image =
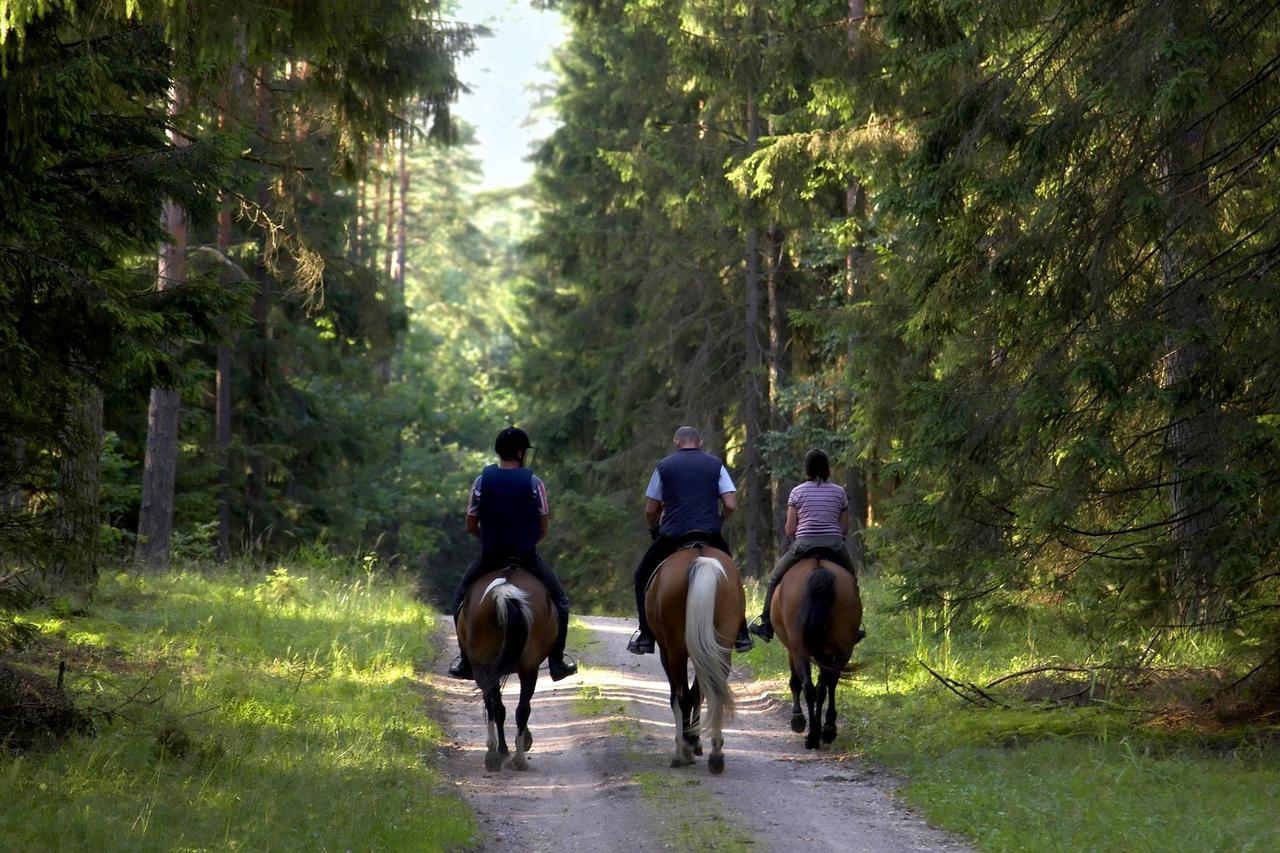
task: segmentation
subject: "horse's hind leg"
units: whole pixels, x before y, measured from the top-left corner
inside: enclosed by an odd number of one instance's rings
[[[820,742],[820,697],[812,679],[811,665],[807,660],[803,665],[803,684],[808,714],[809,728],[805,741],[806,749],[817,749]]]
[[[684,737],[685,741],[695,756],[703,755],[703,749],[700,737],[701,729],[701,714],[702,700],[701,689],[696,675],[693,680],[687,700],[687,707],[685,711],[685,720]]]
[[[532,744],[532,738],[528,728],[528,721],[531,710],[531,698],[536,686],[538,674],[536,669],[528,673],[520,672],[520,694],[516,712],[515,752],[511,762],[513,769],[522,771],[528,768],[525,754]]]
[[[799,702],[805,679],[793,654],[789,655],[791,675],[789,684],[793,699],[793,705],[791,721],[791,727],[794,733],[804,733],[806,726],[806,718]]]
[[[708,700],[708,728],[711,745],[711,750],[708,760],[708,769],[713,774],[719,774],[723,772],[725,765],[725,759],[723,751],[724,740],[722,731],[725,713],[725,705],[712,693]],[[725,666],[727,671],[728,663],[726,659]]]
[[[664,650],[662,656],[664,668],[667,672],[670,689],[670,705],[674,716],[675,746],[669,766],[680,767],[694,763],[693,753],[684,737],[685,726],[687,717],[686,712],[690,692],[687,683],[687,660],[682,656],[668,656]]]
[[[820,676],[819,691],[825,691],[827,698],[827,710],[821,736],[823,743],[831,743],[835,739],[837,732],[836,720],[837,714],[835,699],[835,693],[839,678],[838,673],[823,671]]]
[[[486,771],[495,772],[500,770],[503,762],[503,754],[499,748],[502,724],[500,718],[503,714],[498,713],[501,708],[500,688],[496,687],[485,693],[483,698],[487,725],[487,736],[485,762]]]

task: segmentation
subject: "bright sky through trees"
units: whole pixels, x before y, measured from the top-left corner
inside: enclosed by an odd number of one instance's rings
[[[493,34],[478,40],[475,52],[460,62],[460,77],[472,91],[461,96],[455,114],[476,129],[477,143],[472,153],[484,164],[483,189],[517,186],[529,180],[533,166],[526,161],[535,143],[549,134],[556,124],[552,115],[536,110],[542,90],[554,81],[548,65],[553,52],[566,36],[559,13],[534,9],[526,0],[463,0],[455,16],[466,23],[485,25]]]

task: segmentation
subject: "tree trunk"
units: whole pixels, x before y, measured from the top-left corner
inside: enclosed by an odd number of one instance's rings
[[[1198,165],[1204,143],[1203,125],[1178,134],[1166,150],[1161,169],[1169,203],[1166,231],[1159,256],[1168,313],[1163,383],[1176,399],[1168,427],[1167,446],[1173,472],[1171,490],[1172,536],[1177,552],[1170,586],[1180,615],[1186,624],[1199,623],[1214,614],[1215,555],[1210,536],[1223,520],[1213,497],[1207,491],[1202,472],[1221,466],[1216,450],[1217,410],[1205,382],[1212,355],[1204,340],[1214,326],[1206,285],[1198,270],[1205,255],[1202,241],[1208,204],[1207,178]]]
[[[180,409],[180,393],[175,389],[155,387],[151,389],[148,413],[148,425],[135,559],[147,568],[164,569],[170,564]],[[185,280],[186,266],[187,226],[185,210],[176,203],[169,201],[163,205],[162,220],[170,241],[161,248],[158,265],[157,290],[163,291],[179,285]],[[181,84],[174,83],[170,116],[179,116],[185,107],[185,92]],[[187,144],[185,137],[175,131],[170,132],[171,143],[178,148]]]
[[[407,257],[407,226],[408,196],[410,181],[410,175],[407,165],[407,153],[408,141],[407,136],[400,141],[399,158],[400,191],[399,196],[397,232],[397,261],[394,278],[399,302],[403,306],[405,292],[405,280]]]
[[[1208,177],[1200,164],[1206,148],[1205,123],[1188,114],[1171,129],[1160,167],[1166,202],[1165,227],[1159,255],[1165,299],[1167,326],[1163,383],[1174,402],[1170,412],[1166,446],[1171,462],[1171,535],[1177,553],[1169,587],[1184,624],[1199,624],[1217,615],[1215,532],[1225,520],[1202,472],[1221,468],[1217,433],[1220,420],[1207,375],[1211,371],[1213,354],[1205,340],[1211,339],[1215,323],[1202,266],[1212,252],[1208,239],[1211,229]],[[1197,3],[1171,5],[1167,27],[1169,38],[1184,38],[1186,29],[1207,29],[1205,10]],[[1170,74],[1182,74],[1182,67],[1168,69]]]
[[[381,236],[382,186],[382,142],[374,145],[373,168],[373,191],[370,205],[372,213],[371,217],[367,256],[371,267],[376,268],[378,247]]]
[[[860,531],[870,523],[870,503],[865,465],[856,459],[849,459],[846,471],[846,489],[849,499],[854,538],[861,542]],[[846,256],[846,293],[849,304],[864,300],[867,294],[864,280],[865,272],[865,248],[858,239],[852,242]],[[862,26],[865,20],[865,0],[849,0],[847,44],[850,55],[855,54],[859,46]],[[865,190],[860,181],[853,179],[846,192],[845,213],[851,219],[866,220],[866,201]],[[856,340],[851,335],[847,353],[851,368],[858,356]]]
[[[384,272],[389,280],[393,275],[393,262],[395,251],[395,231],[396,217],[395,212],[396,182],[393,178],[393,174],[389,171],[387,183],[386,224],[384,250]],[[388,167],[393,161],[389,154],[388,159]]]
[[[88,593],[98,578],[100,510],[99,502],[101,453],[103,432],[103,395],[100,388],[85,381],[82,395],[71,402],[68,414],[68,433],[59,466],[58,498],[59,504],[55,524],[58,544],[45,579],[52,589],[64,593]]]
[[[224,342],[217,346],[216,354],[214,450],[218,472],[218,528],[215,546],[215,558],[219,563],[227,561],[231,555],[231,531],[230,450],[232,419],[232,346]],[[219,215],[218,248],[225,258],[230,248],[232,225],[231,210],[225,201]]]
[[[754,215],[753,205],[748,201],[746,209],[745,262],[746,313],[745,320],[745,434],[744,465],[746,548],[746,575],[759,578],[762,574],[763,520],[766,505],[760,461],[761,406],[760,285],[758,230],[753,221]],[[760,126],[753,92],[747,102],[748,150],[755,151]]]
[[[789,371],[789,360],[786,349],[787,321],[783,294],[786,288],[789,260],[785,250],[785,239],[780,227],[775,224],[768,229],[766,243],[766,283],[769,343],[768,365],[769,369],[769,429],[777,434],[789,428],[789,419],[782,407],[780,396]],[[778,466],[771,469],[769,488],[772,507],[771,520],[772,540],[778,553],[787,545],[785,522],[787,511],[787,499],[795,482],[793,478],[780,478],[777,474]]]
[[[253,342],[249,355],[249,381],[248,404],[250,410],[260,418],[268,417],[272,406],[270,398],[271,356],[269,343],[272,335],[270,316],[272,293],[272,279],[268,254],[271,249],[265,227],[259,239],[259,261],[255,269],[258,287],[252,311],[254,326]],[[252,534],[261,535],[270,524],[266,510],[269,461],[259,451],[250,454],[247,517]],[[256,104],[255,127],[258,137],[264,144],[272,138],[273,122],[272,96],[269,87],[271,71],[264,65],[258,71],[255,95]],[[264,212],[270,207],[272,200],[271,181],[264,174],[257,183],[257,203]],[[245,436],[255,442],[267,443],[270,437],[258,432]]]

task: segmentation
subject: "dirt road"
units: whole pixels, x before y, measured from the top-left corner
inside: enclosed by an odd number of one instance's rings
[[[580,675],[555,684],[543,672],[532,705],[530,770],[485,772],[483,760],[485,735],[482,707],[473,686],[443,675],[456,647],[451,642],[429,679],[445,698],[445,720],[453,741],[444,765],[478,815],[485,851],[648,851],[666,849],[709,850],[721,849],[869,851],[966,850],[964,842],[930,827],[892,797],[893,778],[875,768],[829,751],[810,752],[789,728],[790,708],[770,697],[784,686],[735,678],[738,714],[725,733],[726,772],[711,777],[703,757],[692,767],[669,769],[674,727],[661,666],[656,656],[635,657],[624,650],[635,622],[616,618],[588,617],[583,620],[594,641],[570,645],[580,661]],[[512,737],[517,682],[507,684],[508,738]]]

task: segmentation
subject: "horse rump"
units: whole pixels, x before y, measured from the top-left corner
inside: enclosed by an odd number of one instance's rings
[[[492,594],[495,606],[497,621],[503,636],[502,643],[497,660],[487,663],[473,660],[472,664],[478,686],[486,692],[497,686],[505,676],[517,670],[531,633],[533,618],[528,596],[522,589],[500,577],[490,584],[481,599]]]
[[[807,580],[805,596],[800,613],[801,633],[804,645],[812,661],[825,670],[839,667],[831,656],[823,652],[828,644],[828,633],[836,596],[836,578],[829,568],[819,564],[810,574]]]

